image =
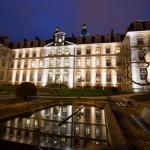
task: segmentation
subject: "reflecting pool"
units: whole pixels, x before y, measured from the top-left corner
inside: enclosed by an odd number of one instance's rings
[[[105,145],[109,145],[107,134],[107,131],[105,115],[105,110],[97,107],[82,105],[64,105],[62,106],[56,106],[36,112],[27,118],[18,118],[11,120],[7,121],[7,122],[2,124],[1,133],[1,139],[20,143],[31,144],[36,146],[40,148],[67,150],[72,149],[81,149],[85,147],[87,143],[91,142],[92,143]]]

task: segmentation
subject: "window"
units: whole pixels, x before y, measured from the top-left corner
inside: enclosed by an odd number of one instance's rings
[[[42,72],[40,70],[38,73],[38,81],[41,81],[42,77]]]
[[[100,126],[96,126],[95,131],[95,133],[96,137],[100,137],[101,135],[101,133]]]
[[[26,131],[25,134],[25,139],[28,139],[29,137],[29,132]]]
[[[79,139],[74,139],[74,145],[78,147],[80,143],[79,144]]]
[[[66,133],[67,125],[68,124],[62,124],[61,127],[61,131],[64,135]]]
[[[28,117],[26,120],[26,126],[25,124],[26,128],[30,127],[30,119]]]
[[[44,51],[40,51],[40,57],[44,57]]]
[[[20,118],[18,118],[18,127],[21,127],[22,125],[22,119]]]
[[[52,59],[50,59],[50,67],[54,67],[54,60]]]
[[[21,131],[19,129],[17,132],[17,137],[21,137]]]
[[[60,141],[62,144],[66,143],[66,138],[65,137],[61,137],[60,140]]]
[[[80,124],[75,124],[74,129],[75,134],[80,134]]]
[[[9,135],[12,136],[13,136],[14,132],[13,133],[13,129],[10,129],[9,131]]]
[[[86,66],[89,67],[91,66],[91,60],[92,59],[88,58],[86,60]]]
[[[34,73],[32,71],[30,74],[30,81],[33,81],[34,77]]]
[[[90,72],[88,72],[90,71],[86,72],[86,82],[90,82]]]
[[[19,81],[19,73],[17,71],[15,81]]]
[[[3,80],[4,76],[4,72],[2,71],[0,71],[0,80]]]
[[[100,48],[98,46],[96,49],[96,54],[99,55],[100,53]]]
[[[22,53],[19,53],[19,56],[17,57],[21,58],[22,57]]]
[[[36,57],[36,52],[33,52],[32,57]]]
[[[77,50],[77,55],[81,55],[81,50]]]
[[[54,49],[50,50],[50,55],[54,55],[54,50],[52,50]]]
[[[36,66],[36,62],[34,61],[32,61],[31,66],[33,68],[37,67]]]
[[[12,73],[9,73],[9,79],[7,80],[11,81],[12,79]]]
[[[144,44],[143,39],[144,38],[138,37],[137,40],[137,45],[143,45]]]
[[[22,81],[26,81],[26,72],[24,72],[22,77]]]
[[[120,53],[120,49],[122,49],[120,47],[116,47],[115,52],[116,50],[116,54]]]
[[[110,54],[110,48],[107,47],[106,50],[106,54]]]
[[[135,28],[136,31],[140,31],[141,29],[141,25],[136,25]]]
[[[85,127],[85,135],[90,135],[90,127],[91,126],[87,125]]]
[[[13,126],[15,125],[15,120],[14,119],[10,121],[10,125]]]
[[[57,67],[61,67],[61,59],[57,59],[56,64]]]
[[[81,66],[81,58],[77,58],[77,62],[76,66],[79,67]]]
[[[64,60],[64,65],[65,67],[69,67],[69,60],[70,59],[66,58]]]
[[[117,73],[117,82],[122,82],[122,77],[121,73]]]
[[[42,68],[43,66],[43,61],[41,59],[39,62],[39,67]]]
[[[52,128],[53,133],[54,132],[58,132],[58,127],[57,123],[53,123]]]
[[[96,61],[96,67],[99,67],[100,65],[100,58],[97,58]]]
[[[90,109],[86,108],[85,109],[85,119],[90,119]]]
[[[106,66],[111,66],[111,59],[110,58],[106,58]]]
[[[62,54],[62,50],[60,49],[58,49],[57,52],[58,55],[61,55]]]
[[[65,50],[64,54],[67,55],[69,55],[69,49],[65,49]]]
[[[81,76],[81,72],[79,71],[77,71],[76,74],[76,78],[77,82],[78,80]]]
[[[107,71],[106,76],[106,80],[107,82],[111,82],[111,72],[109,71]]]
[[[96,71],[96,82],[100,82],[101,80],[101,76],[100,71]]]
[[[87,55],[91,54],[91,52],[90,48],[88,48],[87,47],[86,52]]]
[[[147,75],[147,73],[146,68],[140,68],[140,78],[141,80],[145,80]]]
[[[28,61],[25,61],[24,64],[24,68],[27,68],[28,66]]]
[[[138,53],[138,57],[140,61],[144,60],[145,59],[145,55],[143,51],[139,51]]]
[[[67,84],[68,82],[68,77],[69,75],[67,71],[65,71],[64,74],[64,83]]]
[[[96,113],[95,111],[96,116],[96,120],[101,120],[101,111],[97,109],[96,108]]]
[[[26,58],[29,57],[29,52],[26,52],[25,56]]]
[[[12,58],[15,58],[15,55],[17,54],[13,53],[12,56]]]
[[[2,59],[2,67],[5,67],[6,63],[6,60]]]
[[[18,62],[17,64],[17,68],[20,68],[21,66],[21,62]]]
[[[11,66],[9,67],[14,68],[14,62],[11,62]]]
[[[116,59],[116,66],[121,66],[121,64],[120,59]]]

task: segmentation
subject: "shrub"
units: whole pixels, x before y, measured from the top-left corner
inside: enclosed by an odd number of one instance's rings
[[[37,94],[37,89],[35,85],[29,82],[25,82],[23,83],[22,83],[16,87],[15,94],[17,97],[22,97],[23,98],[29,96],[36,96]]]
[[[111,87],[111,91],[115,93],[119,92],[118,91],[118,88],[116,87]]]

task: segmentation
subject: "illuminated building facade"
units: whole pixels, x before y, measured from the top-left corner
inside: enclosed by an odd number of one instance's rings
[[[125,35],[121,34],[114,34],[113,31],[108,35],[100,35],[92,36],[88,33],[85,23],[82,27],[82,30],[79,36],[75,37],[74,35],[71,37],[67,38],[65,33],[60,31],[59,27],[57,27],[52,39],[48,40],[40,40],[37,36],[34,41],[29,41],[25,40],[21,42],[17,43],[11,43],[7,46],[11,49],[9,56],[9,65],[6,70],[8,71],[2,81],[8,83],[18,84],[26,81],[35,83],[38,87],[44,86],[51,83],[62,83],[66,84],[71,88],[80,86],[94,88],[98,87],[102,89],[116,87],[121,90],[127,90],[131,89],[135,90],[139,90],[144,87],[135,84],[126,78],[123,78],[121,74],[115,71],[120,69],[120,63],[117,58],[119,53],[124,50],[126,46],[130,47],[128,51],[131,51],[131,61],[135,63],[130,66],[130,76],[133,80],[142,82],[143,84],[144,80],[145,70],[139,68],[143,68],[139,66],[139,62],[142,67],[142,63],[138,61],[139,54],[135,46],[139,45],[139,41],[141,46],[150,43],[150,20],[144,22],[140,21],[136,21],[129,26]],[[146,60],[149,61],[150,59],[149,53],[147,53]],[[79,78],[83,77],[84,82],[79,82]],[[148,79],[150,82],[150,74],[148,74]],[[132,56],[137,57],[134,61]],[[148,67],[148,72],[150,71],[150,67]]]

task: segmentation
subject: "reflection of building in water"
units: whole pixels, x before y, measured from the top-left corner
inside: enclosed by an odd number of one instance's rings
[[[3,134],[2,139],[8,140],[11,141],[16,141],[20,143],[33,144],[38,145],[41,147],[47,147],[51,148],[54,147],[59,149],[74,148],[80,148],[85,147],[85,145],[89,142],[95,143],[98,144],[108,145],[106,122],[105,121],[105,115],[104,110],[94,107],[85,106],[72,117],[70,118],[60,126],[57,125],[67,117],[71,115],[80,108],[82,107],[80,106],[74,106],[68,105],[66,106],[58,106],[52,107],[48,109],[40,111],[34,114],[29,118],[18,118],[6,122],[3,129]]]

